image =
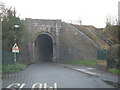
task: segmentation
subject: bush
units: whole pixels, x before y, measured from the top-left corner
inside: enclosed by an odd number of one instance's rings
[[[120,62],[120,56],[119,58],[120,52],[118,52],[118,50],[120,46],[119,44],[117,45],[111,46],[107,52],[106,54],[107,68],[119,68]]]

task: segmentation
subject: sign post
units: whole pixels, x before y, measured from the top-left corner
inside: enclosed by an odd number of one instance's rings
[[[14,61],[16,64],[16,51],[14,54]]]
[[[14,62],[16,65],[16,53],[19,53],[19,48],[17,44],[15,42],[13,48],[12,46],[12,51],[14,54]]]

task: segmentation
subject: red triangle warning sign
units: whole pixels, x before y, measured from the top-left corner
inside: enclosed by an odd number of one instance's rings
[[[12,46],[12,50],[19,50],[19,48],[17,44],[15,43],[13,47]]]

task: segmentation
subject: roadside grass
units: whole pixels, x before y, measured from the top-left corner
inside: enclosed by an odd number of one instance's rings
[[[94,66],[98,66],[98,65],[102,66],[106,66],[106,62],[98,60],[75,60],[71,61],[63,61],[63,63],[76,64],[81,65]],[[112,68],[110,69],[106,69],[108,70],[106,71],[111,73],[120,75],[120,69]]]
[[[107,70],[109,71],[107,72],[111,72],[111,73],[120,75],[120,69],[112,68]]]
[[[78,64],[83,65],[96,66],[100,64],[96,61],[94,60],[74,60],[72,61],[66,61],[62,62],[65,63]]]
[[[13,72],[17,72],[21,71],[27,67],[27,65],[23,64],[16,63],[16,65],[12,64],[11,66],[11,64],[3,65],[2,68],[2,73],[8,73]]]

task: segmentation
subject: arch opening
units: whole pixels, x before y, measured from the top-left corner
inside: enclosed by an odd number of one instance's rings
[[[52,37],[46,34],[42,34],[38,36],[35,42],[36,50],[36,52],[37,56],[36,54],[37,58],[37,61],[40,62],[51,62],[53,57],[53,42]]]

